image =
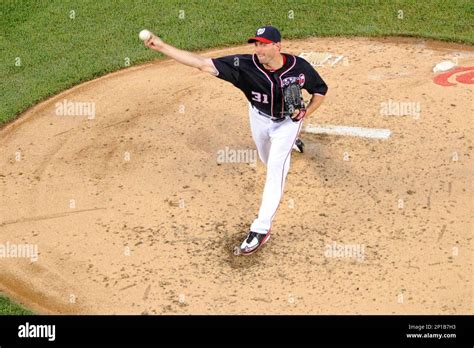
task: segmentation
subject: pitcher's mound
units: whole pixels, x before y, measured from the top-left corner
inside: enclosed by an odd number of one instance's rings
[[[318,70],[330,87],[324,104],[306,123],[390,129],[392,135],[385,140],[328,135],[301,135],[307,144],[305,154],[294,153],[284,196],[273,225],[272,240],[259,252],[249,257],[234,257],[232,247],[242,240],[258,210],[266,171],[260,162],[230,160],[233,150],[252,155],[254,148],[248,124],[247,104],[242,93],[224,81],[170,61],[161,61],[121,71],[76,87],[38,105],[1,130],[0,211],[1,290],[37,311],[58,313],[216,313],[307,313],[311,314],[394,313],[439,314],[472,313],[470,222],[472,217],[472,80],[458,75],[471,73],[467,69],[446,77],[449,87],[434,83],[433,66],[446,59],[457,59],[458,67],[474,67],[473,47],[433,43],[421,40],[380,40],[333,38],[283,42],[285,53],[326,52],[332,56]],[[12,256],[12,248],[21,244],[37,246],[38,260],[20,255]],[[212,57],[238,53],[251,53],[252,45],[206,53]],[[83,103],[82,116],[73,116],[79,103]],[[222,163],[216,159],[223,151],[230,156]]]

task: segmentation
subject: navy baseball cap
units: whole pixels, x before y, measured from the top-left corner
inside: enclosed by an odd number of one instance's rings
[[[252,43],[256,41],[259,41],[265,43],[274,43],[281,42],[281,35],[277,28],[276,28],[272,26],[265,26],[257,29],[256,33],[254,37],[248,39],[248,43]]]

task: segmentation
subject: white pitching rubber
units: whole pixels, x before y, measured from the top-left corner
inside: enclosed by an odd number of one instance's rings
[[[305,128],[305,133],[318,134],[340,135],[349,136],[354,136],[367,138],[378,139],[388,139],[392,132],[388,129],[384,129],[366,128],[360,127],[338,126],[331,125],[319,126],[314,126],[310,124]]]

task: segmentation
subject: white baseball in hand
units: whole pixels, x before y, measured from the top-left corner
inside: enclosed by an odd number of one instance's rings
[[[141,31],[140,30],[139,37],[142,41],[145,41],[149,39],[150,37],[151,39],[152,33],[148,30],[145,29]]]

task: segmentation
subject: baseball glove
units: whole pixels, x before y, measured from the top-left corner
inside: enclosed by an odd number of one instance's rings
[[[295,122],[301,120],[306,112],[306,110],[302,94],[301,88],[298,83],[292,83],[283,88],[284,104],[285,116],[289,116]],[[295,115],[294,114],[296,110],[299,110],[299,114]]]

